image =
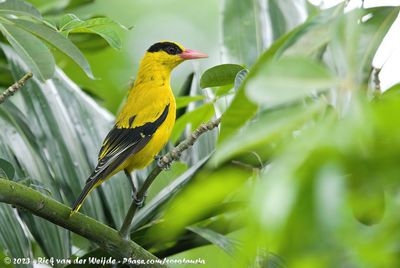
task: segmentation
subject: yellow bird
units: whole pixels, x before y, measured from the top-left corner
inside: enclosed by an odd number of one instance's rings
[[[97,166],[88,179],[82,192],[74,203],[71,214],[79,210],[87,195],[95,188],[118,172],[124,170],[128,177],[134,169],[142,169],[148,165],[165,145],[169,139],[175,122],[176,114],[176,108],[175,99],[170,84],[170,75],[172,70],[185,60],[204,58],[209,56],[198,51],[186,49],[178,43],[168,41],[164,41],[152,45],[147,51],[140,63],[137,78],[129,94],[125,105],[116,119],[115,125],[105,138],[99,153]]]

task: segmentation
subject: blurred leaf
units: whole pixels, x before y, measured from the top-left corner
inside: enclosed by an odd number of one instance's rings
[[[269,106],[279,105],[285,103],[304,97],[314,92],[327,89],[335,86],[335,82],[332,76],[326,68],[320,64],[307,58],[287,58],[287,57],[277,61],[271,62],[263,67],[260,71],[260,75],[253,78],[248,81],[248,85],[246,89],[248,95],[252,101]]]
[[[180,162],[174,162],[171,167],[171,168],[167,170],[163,170],[157,177],[157,183],[153,183],[149,189],[147,194],[146,201],[150,201],[153,198],[162,190],[173,181],[187,171],[188,167],[186,163]]]
[[[361,41],[364,40],[365,42],[361,48],[362,49],[360,66],[362,70],[362,81],[367,82],[369,78],[370,71],[372,67],[372,61],[374,57],[379,46],[391,27],[398,16],[400,8],[386,7],[379,7],[375,8],[367,9],[364,16],[370,16],[370,18],[365,22],[361,24],[362,28]]]
[[[206,161],[210,158],[211,154],[206,157],[200,160],[172,182],[161,191],[148,203],[140,210],[139,210],[137,214],[134,218],[132,224],[132,230],[136,230],[138,228],[142,225],[145,224],[157,213],[161,206],[165,205],[169,199],[175,195],[183,186],[187,184],[195,173],[203,166]]]
[[[241,186],[251,175],[249,171],[237,168],[227,167],[214,172],[204,171],[196,176],[195,180],[178,195],[171,202],[166,209],[163,218],[164,219],[163,223],[152,230],[152,234],[161,239],[168,239],[176,236],[184,231],[184,227],[195,222],[203,215],[207,213],[214,205],[220,203],[230,194]],[[199,191],[199,189],[214,189],[211,191]],[[162,230],[168,230],[168,233],[167,233]]]
[[[12,180],[13,179],[15,174],[15,170],[11,163],[9,162],[4,159],[0,158],[0,177],[4,176],[10,180]]]
[[[176,109],[182,108],[187,106],[189,104],[193,102],[200,101],[198,100],[202,100],[206,97],[202,96],[185,96],[183,97],[177,97],[176,100]]]
[[[365,169],[361,172],[357,172],[357,165],[351,168],[353,172],[352,173],[349,179],[350,189],[349,193],[350,203],[351,207],[356,218],[362,223],[369,226],[372,225],[377,224],[381,222],[385,211],[385,201],[384,190],[381,184],[377,180],[373,173]]]
[[[193,226],[190,226],[185,228],[197,234],[223,250],[228,254],[233,257],[235,257],[238,250],[237,247],[239,243],[236,241],[228,237],[218,233],[210,229]]]
[[[21,20],[13,20],[16,24],[16,26],[20,27],[25,30],[28,31],[52,45],[70,58],[77,63],[77,65],[81,67],[90,78],[94,78],[89,64],[84,56],[76,46],[68,39],[62,35],[55,31],[43,25],[39,24],[35,24],[27,21]]]
[[[231,103],[227,110],[226,110],[222,119],[220,134],[218,138],[218,144],[232,135],[248,121],[254,116],[259,107],[249,100],[245,93],[246,84],[249,79],[250,78],[257,75],[261,67],[264,64],[279,56],[283,51],[287,42],[292,40],[308,27],[305,23],[285,35],[271,45],[271,47],[260,56],[254,66],[250,69],[249,73],[242,82],[240,87],[237,89],[237,93]]]
[[[237,62],[247,64],[245,65],[250,66],[255,62],[258,55],[262,52],[264,44],[260,40],[261,36],[258,36],[257,28],[259,22],[257,12],[259,12],[257,1],[247,1],[225,0],[223,8],[223,44],[230,62]]]
[[[72,14],[66,14],[62,16],[55,21],[55,25],[60,32],[63,32],[65,28],[69,26],[69,24],[76,22],[76,23],[80,23],[81,21],[76,15]],[[68,31],[66,34],[68,35]]]
[[[218,145],[217,149],[210,162],[210,165],[219,165],[225,161],[234,157],[241,153],[248,152],[264,144],[272,141],[281,137],[285,137],[297,128],[300,127],[314,117],[326,107],[322,102],[316,102],[318,103],[308,106],[295,106],[284,109],[267,113],[262,116],[256,121],[248,126],[244,131],[240,132],[228,139]]]
[[[70,33],[93,33],[98,35],[105,39],[109,44],[109,45],[115,49],[121,49],[121,40],[116,28],[121,29],[126,29],[123,26],[108,18],[101,17],[103,18],[95,18],[84,21],[79,20],[79,21],[74,20],[70,21],[65,25],[63,25],[63,32]]]
[[[0,124],[5,128],[0,133],[0,156],[11,162],[16,169],[17,177],[36,179],[48,187],[53,198],[67,204],[73,203],[80,192],[86,179],[97,160],[97,150],[107,132],[112,126],[113,117],[87,96],[81,92],[79,88],[58,69],[55,78],[44,83],[40,83],[37,79],[32,79],[27,82],[23,91],[19,92],[20,99],[17,108],[11,101],[0,106]],[[90,195],[83,206],[82,211],[95,218],[112,226],[119,226],[125,215],[131,199],[128,181],[122,175],[115,175],[112,183],[105,183]],[[49,222],[25,212],[21,212],[24,222],[42,249],[46,257],[69,258],[71,247],[68,231]],[[14,51],[7,46],[3,46],[13,72],[14,77],[19,77],[26,72],[24,65]],[[99,197],[100,192],[104,198],[106,206],[103,205]],[[110,215],[106,220],[104,213]],[[39,190],[45,192],[44,188]],[[115,183],[120,178],[120,182]]]
[[[287,27],[286,18],[282,12],[282,11],[278,3],[283,1],[270,0],[266,0],[268,1],[269,16],[270,16],[273,38],[275,40],[277,39],[287,32]]]
[[[30,4],[24,1],[18,0],[4,0],[0,2],[0,14],[9,15],[11,14],[20,16],[24,16],[33,17],[38,19],[42,18],[39,11],[34,7]]]
[[[13,210],[9,204],[0,204],[0,224],[3,228],[0,228],[0,241],[1,247],[5,248],[5,255],[11,258],[28,258],[32,259],[32,255],[30,242],[26,233],[21,225],[21,222],[17,214],[14,209]],[[18,264],[14,266],[20,268],[29,267],[33,267],[32,262],[28,264]],[[1,261],[1,266],[4,267],[3,258]]]
[[[234,89],[237,91],[240,87],[244,81],[247,76],[249,72],[249,70],[248,69],[244,69],[240,71],[236,74],[234,81]]]
[[[206,123],[210,119],[211,119],[214,114],[214,107],[212,103],[207,103],[181,116],[176,122],[173,129],[170,140],[174,145],[178,140],[182,134],[188,124],[190,124],[191,128],[192,131],[199,127],[201,123]]]
[[[36,37],[28,32],[14,26],[6,24],[0,25],[0,29],[3,33],[12,46],[17,52],[19,55],[29,67],[35,76],[36,77],[43,81],[50,78],[54,75],[55,68],[55,64],[54,59],[48,48]]]
[[[205,71],[202,75],[200,81],[200,87],[204,89],[205,88],[210,87],[223,86],[227,85],[234,84],[236,75],[242,70],[245,68],[240,65],[232,64],[221,64],[223,65],[218,65],[211,68]]]
[[[180,88],[178,96],[185,97],[190,95],[190,93],[192,86],[195,73],[193,72],[192,71],[186,78],[181,88]]]
[[[379,97],[383,99],[392,98],[400,97],[400,84],[395,84],[397,85],[394,85],[385,91],[384,90],[383,94]]]
[[[273,33],[273,39],[275,40],[279,38],[286,33],[301,23],[305,18],[305,11],[306,7],[304,3],[308,1],[286,1],[268,0],[268,13],[270,17],[272,31]]]

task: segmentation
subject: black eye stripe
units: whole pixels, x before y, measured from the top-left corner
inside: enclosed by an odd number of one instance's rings
[[[157,52],[162,50],[168,53],[168,54],[175,55],[179,54],[183,52],[181,48],[175,44],[170,42],[161,42],[154,44],[146,51],[151,52]]]

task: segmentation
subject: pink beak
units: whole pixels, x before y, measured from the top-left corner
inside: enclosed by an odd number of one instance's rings
[[[187,60],[189,59],[193,59],[208,58],[208,55],[204,53],[198,51],[187,49],[180,54],[178,55],[183,59]]]

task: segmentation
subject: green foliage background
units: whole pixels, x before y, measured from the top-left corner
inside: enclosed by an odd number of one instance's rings
[[[159,257],[204,259],[209,267],[398,267],[398,176],[400,99],[398,84],[382,94],[373,80],[372,60],[382,40],[398,15],[399,7],[363,8],[345,11],[346,2],[324,11],[304,1],[245,1],[225,0],[189,1],[185,4],[178,0],[155,1],[38,1],[31,1],[44,17],[33,23],[48,27],[64,38],[69,54],[55,45],[47,52],[48,41],[32,56],[34,64],[44,54],[50,62],[54,54],[56,65],[54,75],[43,61],[37,72],[46,74],[31,81],[15,96],[0,106],[0,175],[26,184],[70,205],[80,190],[96,159],[97,151],[125,95],[142,54],[150,44],[163,39],[176,40],[189,47],[210,53],[210,59],[180,66],[171,80],[180,110],[168,150],[204,122],[223,113],[220,129],[207,133],[168,170],[162,172],[150,189],[146,204],[134,218],[131,239]],[[109,256],[90,242],[21,210],[0,205],[0,251],[3,255],[27,257]],[[83,207],[83,212],[115,228],[119,228],[131,200],[126,180],[119,174],[93,193]],[[9,39],[22,33],[13,26],[33,30],[19,21],[9,26],[7,16],[0,21],[3,36],[1,85],[5,87],[29,70],[31,65]],[[78,67],[79,55],[73,43],[82,51],[97,79],[90,79],[90,71]],[[135,181],[141,184],[148,170],[136,172]]]

